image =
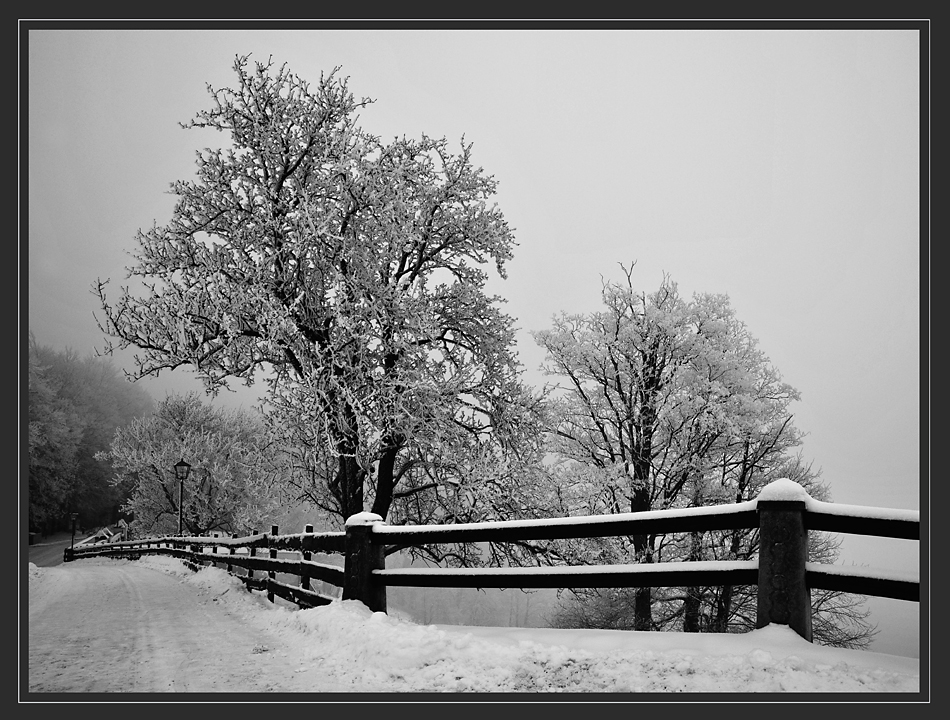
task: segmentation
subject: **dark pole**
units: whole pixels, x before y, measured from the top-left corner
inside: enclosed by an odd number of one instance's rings
[[[182,459],[174,466],[175,475],[179,482],[179,497],[178,520],[178,537],[183,536],[183,524],[182,520],[183,498],[183,488],[184,480],[188,477],[191,466]]]
[[[183,485],[184,481],[183,478],[179,478],[179,497],[178,520],[178,535],[182,536],[183,532],[182,531],[182,515],[183,493]]]
[[[72,537],[70,547],[64,549],[64,562],[71,562],[74,558],[74,549],[75,529],[75,525],[78,513],[71,513],[72,529]]]

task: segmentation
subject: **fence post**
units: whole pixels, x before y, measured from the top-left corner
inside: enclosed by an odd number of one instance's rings
[[[812,626],[810,592],[806,584],[807,534],[804,518],[806,504],[804,499],[791,499],[799,491],[802,498],[808,497],[803,488],[787,480],[773,482],[762,491],[757,502],[760,529],[757,610],[756,628],[761,628],[771,623],[786,624],[808,641],[812,642]],[[795,485],[796,490],[783,483]]]
[[[228,550],[229,560],[235,553],[235,549],[233,545],[229,545]],[[233,564],[229,561],[226,566],[227,573],[233,573]],[[230,535],[230,539],[234,540],[235,533],[231,532]]]
[[[277,559],[277,552],[276,548],[271,546],[272,537],[278,534],[278,525],[272,525],[270,535],[267,539],[269,550],[269,559]],[[275,571],[271,570],[268,573],[268,581],[267,598],[270,602],[274,603],[274,594],[272,584],[275,580],[276,576]]]
[[[300,579],[300,587],[305,590],[311,590],[310,577],[305,575],[301,574]],[[301,557],[302,561],[310,561],[312,556],[311,552],[307,550],[302,550]],[[305,534],[309,534],[313,533],[313,525],[309,523],[305,525],[304,532]]]
[[[384,522],[381,517],[373,513],[363,512],[350,517],[346,522],[344,582],[342,600],[353,599],[361,601],[373,612],[386,612],[386,589],[384,584],[373,582],[371,572],[376,569],[385,569],[385,549],[382,544],[374,545],[371,536],[374,524]]]

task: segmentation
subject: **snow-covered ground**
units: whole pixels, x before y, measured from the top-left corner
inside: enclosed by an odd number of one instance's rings
[[[254,672],[275,674],[259,685],[278,692],[299,690],[291,675],[300,674],[321,678],[317,690],[360,694],[360,700],[370,693],[607,693],[621,701],[626,693],[920,693],[919,660],[863,651],[828,648],[808,643],[785,626],[772,625],[746,634],[698,634],[471,627],[416,624],[396,614],[373,613],[356,601],[337,601],[325,607],[304,610],[268,602],[261,593],[247,593],[240,581],[218,568],[206,568],[195,574],[174,558],[144,557],[136,562],[100,559],[80,561],[65,567],[40,568],[31,563],[29,570],[31,612],[63,573],[80,571],[84,564],[134,566],[164,573],[205,599],[205,612],[228,614],[278,647],[260,647],[293,660],[270,666],[263,664]],[[233,657],[234,647],[222,633],[217,657]],[[220,688],[245,692],[247,687]],[[115,673],[127,671],[117,664]]]

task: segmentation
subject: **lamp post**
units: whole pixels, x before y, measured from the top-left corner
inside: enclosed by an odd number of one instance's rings
[[[72,533],[71,537],[70,554],[72,555],[74,551],[74,544],[76,527],[76,523],[78,516],[78,512],[71,512],[71,525]]]
[[[183,492],[183,485],[189,474],[191,465],[182,459],[174,466],[175,475],[179,482],[179,497],[178,520],[178,535],[182,537],[182,514]]]

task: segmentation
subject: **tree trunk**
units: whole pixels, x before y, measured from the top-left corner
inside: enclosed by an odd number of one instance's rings
[[[727,633],[734,595],[734,587],[729,585],[722,587],[717,599],[716,612],[711,632]],[[740,475],[737,481],[735,503],[742,503],[745,499],[745,493],[752,471],[753,462],[750,458],[750,440],[746,438],[743,448],[743,456]],[[729,560],[737,560],[741,545],[739,530],[731,533]]]
[[[634,630],[652,630],[652,595],[651,588],[645,587],[635,589],[634,612]],[[649,536],[645,535],[634,535],[633,538],[636,561],[642,563],[652,563],[652,555]],[[650,509],[649,492],[642,486],[635,491],[631,500],[631,512],[642,512]]]
[[[376,493],[371,511],[385,520],[392,503],[395,484],[394,476],[396,459],[402,447],[402,438],[392,437],[385,444],[378,465],[376,485]]]
[[[683,608],[684,618],[684,632],[701,632],[700,621],[700,611],[703,592],[701,587],[687,587]],[[702,532],[690,532],[689,552],[686,560],[693,562],[702,560]],[[698,506],[698,498],[694,496],[694,505]]]
[[[655,431],[657,412],[654,404],[661,385],[655,346],[644,359],[641,395],[641,407],[637,430],[632,436],[639,439],[633,445],[632,462],[635,486],[631,501],[631,512],[643,512],[652,510],[650,487],[650,477],[652,461],[652,443]],[[634,622],[635,630],[652,630],[652,595],[651,588],[638,588],[635,594],[634,611]],[[635,535],[633,539],[636,559],[640,563],[652,563],[652,546],[650,538],[645,535]]]
[[[689,633],[697,633],[701,631],[700,622],[700,613],[702,594],[702,588],[693,586],[686,588],[686,597],[683,603],[684,624],[683,631]],[[691,549],[688,558],[689,561],[695,561],[700,559],[697,549],[699,544],[697,540],[698,533],[691,533]]]
[[[359,435],[356,412],[348,401],[342,399],[340,408],[334,408],[332,400],[327,403],[327,412],[339,411],[340,415],[335,428],[336,433],[335,444],[338,465],[336,474],[329,489],[337,501],[344,521],[356,513],[363,512],[365,469],[361,467],[358,461]]]
[[[351,454],[344,454],[338,450],[338,469],[331,489],[339,504],[342,516],[344,520],[355,514],[363,511],[363,481],[366,473],[358,464],[356,457]]]
[[[729,614],[730,616],[733,594],[733,586],[724,586],[722,589],[717,601],[717,606],[716,615],[713,623],[712,632],[723,633],[727,632],[728,628]]]
[[[683,608],[684,620],[683,631],[687,633],[696,633],[700,632],[699,614],[700,606],[700,597],[699,593],[700,589],[696,587],[688,587],[686,590],[686,598],[683,603]]]
[[[635,595],[634,612],[634,629],[637,630],[647,631],[652,630],[652,597],[651,588],[637,588]]]

